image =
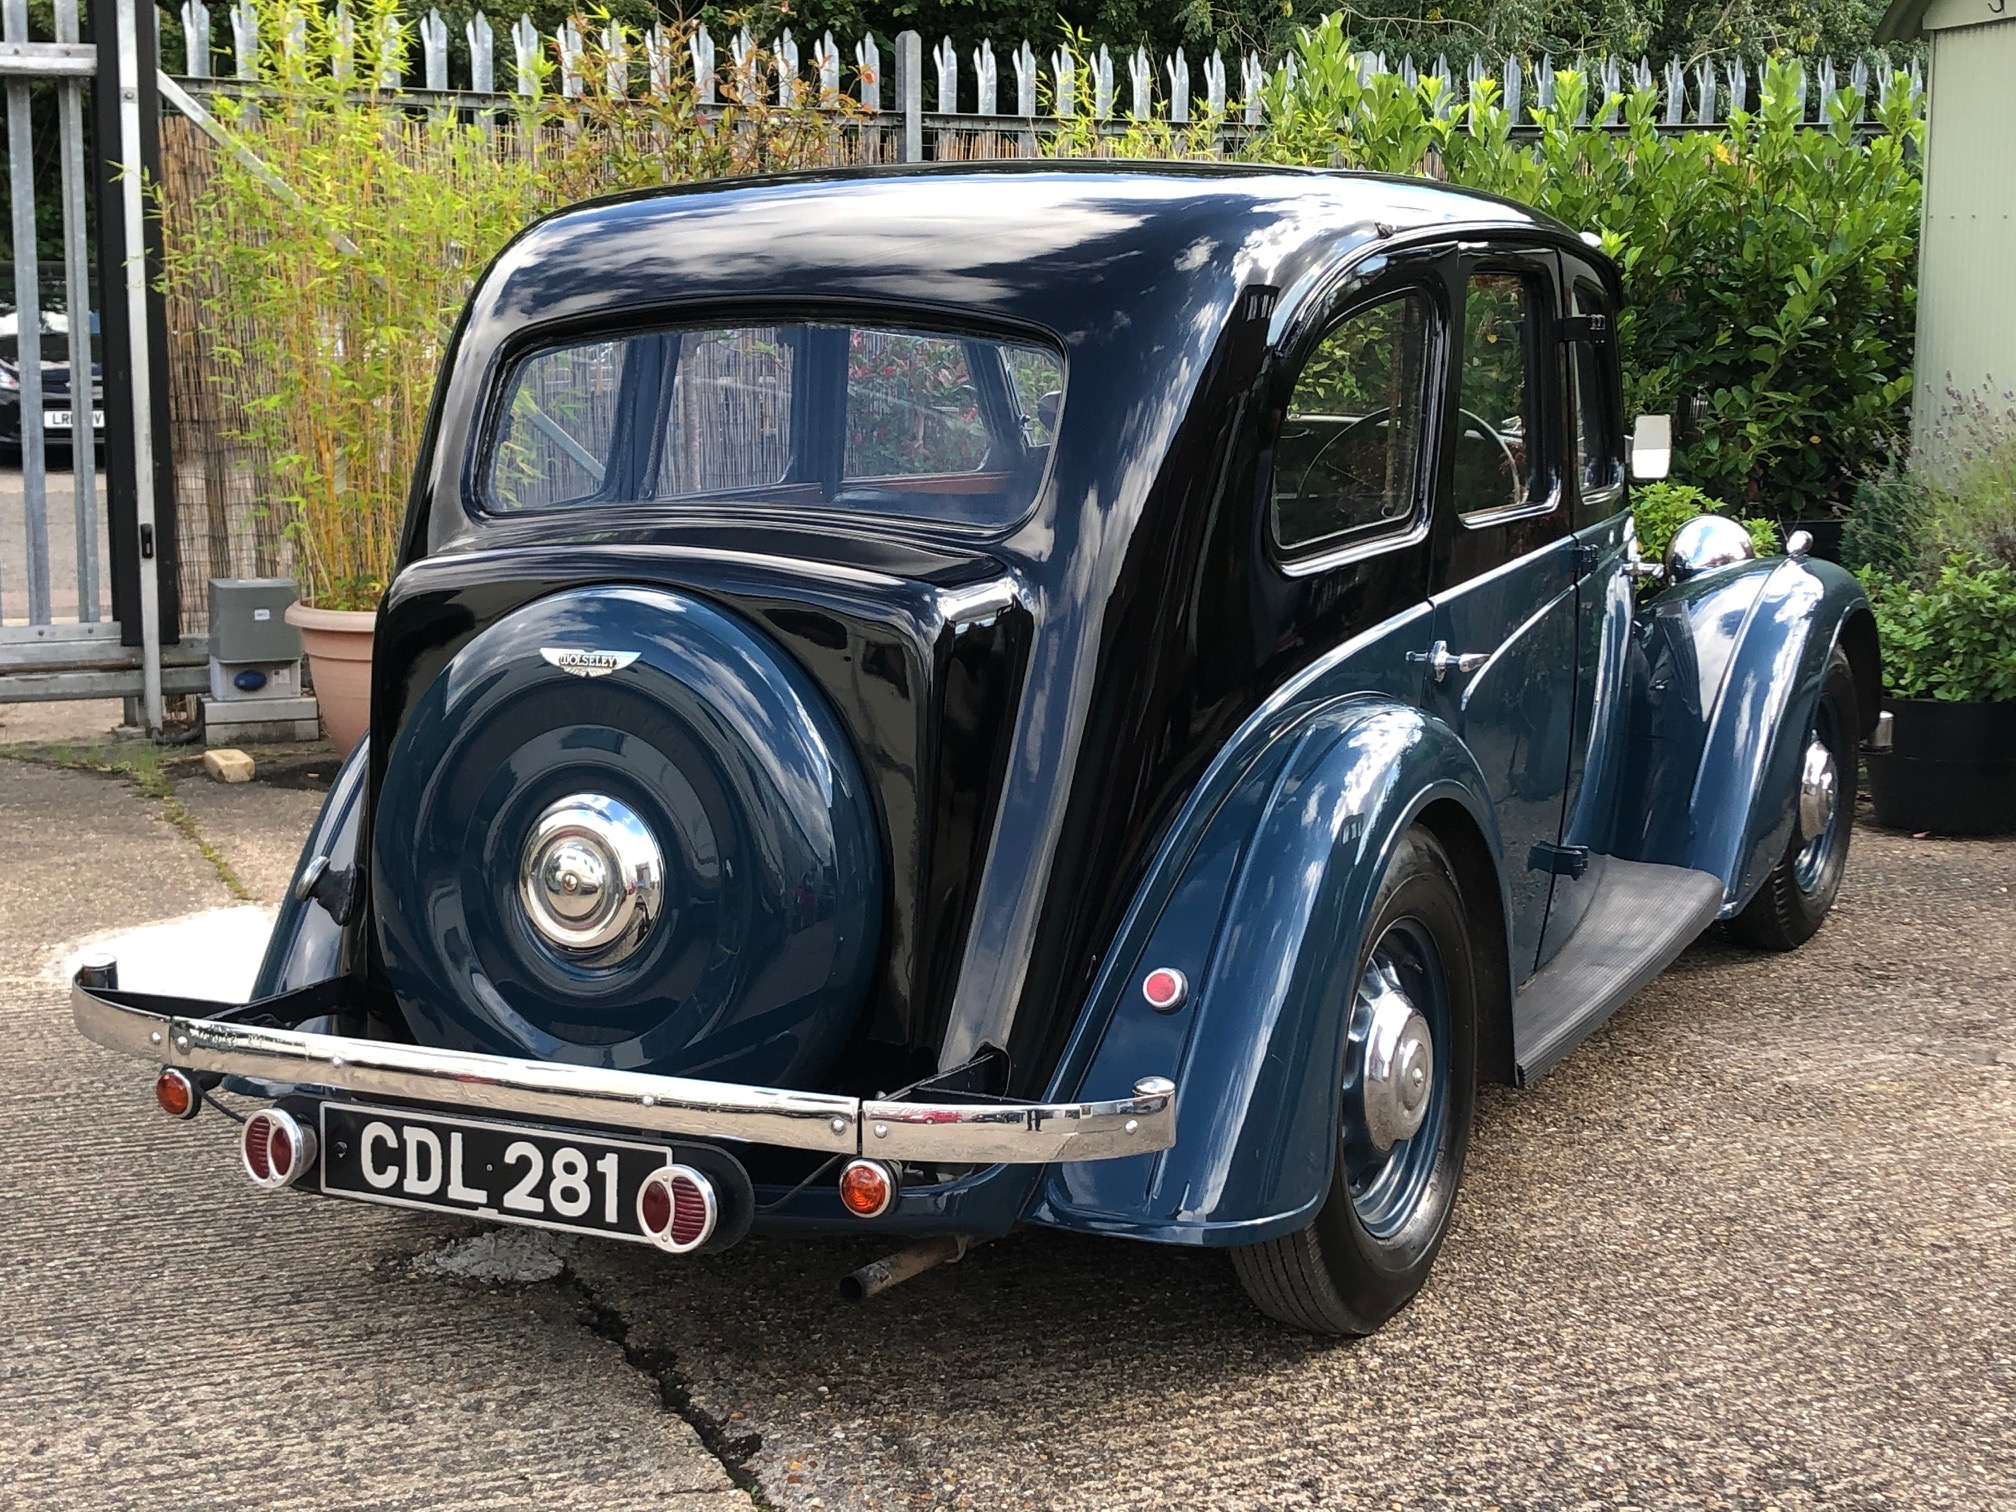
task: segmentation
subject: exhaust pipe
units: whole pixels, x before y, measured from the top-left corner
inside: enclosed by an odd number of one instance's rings
[[[921,1241],[873,1263],[864,1266],[841,1279],[839,1286],[843,1300],[858,1304],[943,1263],[960,1259],[978,1242],[967,1236],[940,1236]]]

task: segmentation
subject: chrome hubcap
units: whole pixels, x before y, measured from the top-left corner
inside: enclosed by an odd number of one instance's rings
[[[526,919],[540,938],[580,965],[613,966],[635,952],[646,940],[663,906],[663,857],[654,837],[636,812],[614,798],[587,793],[568,796],[549,806],[534,824],[521,858],[519,892]]]
[[[1367,971],[1359,988],[1368,1023],[1361,1091],[1364,1127],[1374,1147],[1383,1152],[1418,1132],[1426,1116],[1434,1081],[1433,1048],[1428,1022],[1409,999],[1393,967],[1376,961]]]
[[[1817,734],[1811,738],[1803,756],[1798,811],[1799,832],[1804,843],[1794,864],[1795,878],[1802,890],[1814,891],[1830,855],[1833,829],[1839,803],[1839,774],[1833,752]]]

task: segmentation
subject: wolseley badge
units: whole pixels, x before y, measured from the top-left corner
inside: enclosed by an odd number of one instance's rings
[[[595,649],[544,647],[541,651],[542,658],[552,665],[573,675],[590,678],[603,676],[626,667],[635,661],[640,653],[636,651],[615,652]]]

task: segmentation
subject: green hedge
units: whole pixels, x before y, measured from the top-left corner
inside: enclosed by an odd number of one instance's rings
[[[1293,78],[1280,71],[1268,89],[1269,124],[1248,151],[1259,160],[1433,174],[1534,205],[1577,230],[1595,232],[1623,269],[1628,303],[1618,324],[1629,406],[1645,412],[1681,412],[1696,394],[1706,399],[1706,418],[1678,450],[1674,474],[1743,510],[1793,518],[1843,501],[1903,428],[1909,391],[1920,187],[1916,150],[1924,129],[1903,88],[1873,111],[1876,133],[1857,135],[1852,108],[1838,103],[1829,128],[1802,126],[1793,68],[1767,66],[1758,111],[1736,117],[1726,130],[1662,134],[1651,91],[1621,98],[1622,130],[1574,125],[1578,114],[1604,114],[1581,72],[1558,73],[1554,106],[1529,112],[1539,135],[1519,140],[1487,81],[1475,100],[1446,106],[1447,82],[1431,77],[1412,89],[1387,76],[1362,85],[1340,17],[1332,17],[1302,36]]]

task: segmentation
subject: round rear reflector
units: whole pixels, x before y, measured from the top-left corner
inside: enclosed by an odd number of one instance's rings
[[[268,1107],[247,1117],[241,1133],[241,1158],[248,1177],[262,1190],[278,1190],[295,1182],[314,1160],[314,1136],[283,1110]]]
[[[157,1103],[164,1113],[179,1120],[191,1119],[200,1111],[202,1096],[200,1088],[182,1071],[172,1068],[164,1068],[157,1077],[155,1088]]]
[[[636,1207],[640,1229],[656,1246],[675,1254],[689,1253],[703,1245],[714,1234],[719,1218],[719,1202],[713,1183],[702,1173],[688,1166],[673,1164],[660,1168],[646,1177],[638,1195]]]
[[[1173,1012],[1182,1007],[1188,996],[1189,987],[1185,973],[1173,968],[1158,968],[1149,972],[1143,981],[1141,990],[1146,1001],[1158,1012]]]
[[[892,1205],[897,1189],[897,1180],[892,1170],[881,1162],[858,1157],[844,1167],[839,1180],[839,1192],[843,1204],[852,1215],[864,1218],[880,1217]]]

